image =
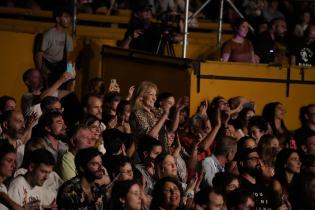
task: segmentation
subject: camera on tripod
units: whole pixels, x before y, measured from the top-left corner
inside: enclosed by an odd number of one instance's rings
[[[176,37],[176,25],[179,24],[180,19],[180,15],[179,14],[169,13],[165,13],[158,16],[161,21],[162,31],[157,50],[156,49],[156,54],[165,54],[169,56],[175,56],[174,46],[173,46],[175,35]]]

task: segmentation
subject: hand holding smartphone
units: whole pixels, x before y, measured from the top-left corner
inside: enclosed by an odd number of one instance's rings
[[[73,67],[72,63],[67,63],[67,70],[66,71],[71,74],[72,74]]]

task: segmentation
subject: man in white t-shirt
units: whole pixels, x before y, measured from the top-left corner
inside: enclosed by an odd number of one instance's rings
[[[28,168],[28,172],[24,175],[18,176],[14,178],[10,185],[8,190],[8,194],[13,201],[22,206],[29,205],[34,205],[32,209],[41,209],[45,207],[51,207],[55,205],[55,200],[57,192],[47,188],[43,187],[44,182],[47,180],[48,176],[53,170],[55,164],[55,160],[52,154],[48,151],[44,149],[39,149],[32,152],[30,156]]]

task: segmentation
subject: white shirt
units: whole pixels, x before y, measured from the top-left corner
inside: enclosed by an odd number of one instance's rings
[[[17,176],[11,183],[9,187],[8,194],[10,198],[18,204],[22,206],[34,200],[39,200],[40,204],[40,206],[49,206],[56,198],[57,192],[46,188],[43,186],[36,186],[34,187],[30,186],[24,176]]]
[[[17,145],[16,152],[17,156],[16,160],[17,168],[21,167],[21,166],[23,162],[25,147],[25,145],[21,140],[17,140]]]
[[[213,154],[209,157],[205,158],[202,162],[202,169],[205,173],[205,181],[208,186],[212,186],[212,181],[216,173],[220,172],[224,172],[224,167],[220,165],[216,157]]]
[[[55,191],[57,192],[59,188],[63,183],[63,181],[58,174],[54,171],[52,171],[48,176],[47,180],[44,182],[43,187],[50,190]],[[26,174],[28,170],[24,168],[20,168],[16,171],[15,172],[13,177],[15,178],[21,175],[25,175]]]
[[[3,192],[7,194],[7,189],[5,185],[3,184],[1,184],[0,187],[0,192]],[[8,208],[1,204],[0,205],[0,210],[10,210]]]

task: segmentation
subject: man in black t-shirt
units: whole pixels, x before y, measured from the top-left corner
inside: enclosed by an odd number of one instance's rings
[[[238,162],[238,166],[240,173],[240,187],[252,193],[254,197],[255,201],[255,210],[267,210],[271,209],[271,201],[270,196],[265,185],[259,178],[261,174],[260,158],[257,152],[256,148],[250,149],[252,148],[243,149],[240,153],[240,158]]]
[[[310,67],[315,65],[315,25],[310,25],[305,32],[304,37],[303,39],[298,41],[292,50],[291,60],[291,64],[306,67]]]
[[[284,58],[283,57],[285,53],[287,45],[286,42],[286,37],[285,37],[287,29],[286,25],[286,21],[282,18],[275,18],[270,22],[268,30],[260,34],[259,34],[254,42],[254,48],[255,54],[257,54],[260,60],[259,62],[262,63],[267,63],[265,64],[276,62],[281,63]]]
[[[162,30],[159,25],[152,24],[152,5],[148,4],[145,0],[140,0],[135,7],[127,30],[123,39],[120,45],[126,49],[135,49],[152,53],[156,53],[158,48],[159,42],[161,38]]]

